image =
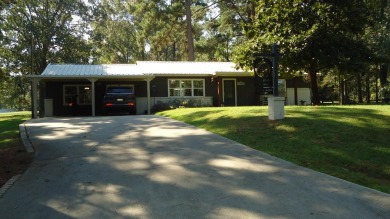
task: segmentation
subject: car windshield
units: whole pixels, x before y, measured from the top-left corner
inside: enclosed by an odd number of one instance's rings
[[[130,87],[111,87],[107,88],[107,93],[133,93],[133,89]]]

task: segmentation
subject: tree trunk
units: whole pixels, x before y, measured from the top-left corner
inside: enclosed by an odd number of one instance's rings
[[[370,78],[368,74],[367,74],[365,78],[365,87],[366,93],[365,91],[366,95],[366,103],[370,103],[371,94],[370,93],[370,85],[369,80]]]
[[[38,58],[35,58],[39,60],[38,61],[39,68],[38,66],[39,74],[40,74],[44,71],[48,64],[46,58],[47,60],[49,49],[49,44],[47,43],[43,43],[42,48],[41,55],[37,57],[37,56],[34,56]]]
[[[317,72],[314,70],[310,70],[309,72],[310,82],[312,94],[312,104],[315,105],[319,105],[320,103],[320,101],[318,89],[317,76]]]
[[[344,104],[349,104],[350,102],[349,97],[348,86],[347,81],[345,78],[343,81],[343,85],[344,89],[343,87],[344,92],[343,94]]]
[[[362,80],[361,73],[358,73],[357,78],[357,83],[358,99],[358,103],[363,103],[362,85]]]
[[[175,61],[176,61],[176,42],[174,42],[172,46],[172,60]]]
[[[185,0],[186,19],[187,29],[187,36],[188,54],[188,61],[195,61],[194,43],[193,34],[192,22],[191,11],[191,0]]]
[[[379,101],[379,93],[378,82],[378,78],[379,77],[375,76],[375,100],[377,104]]]
[[[142,61],[146,61],[146,52],[144,47],[142,50],[142,55],[141,53],[142,59]]]
[[[231,61],[229,59],[229,40],[227,36],[226,37],[226,53],[225,58],[226,62],[227,62]]]
[[[381,65],[380,68],[380,74],[379,78],[380,80],[380,84],[382,88],[388,85],[387,77],[388,75],[388,65]]]
[[[165,61],[169,61],[169,49],[167,48],[165,48]]]
[[[340,105],[344,105],[345,104],[344,89],[344,81],[339,75],[339,99]]]

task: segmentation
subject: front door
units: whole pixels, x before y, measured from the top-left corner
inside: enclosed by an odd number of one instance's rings
[[[223,98],[224,106],[236,106],[236,81],[232,79],[223,79]]]

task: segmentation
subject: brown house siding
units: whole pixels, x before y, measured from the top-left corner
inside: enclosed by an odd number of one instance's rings
[[[255,95],[255,90],[253,77],[238,77],[236,78],[237,98],[237,105],[240,106],[247,106],[254,105],[256,104]]]
[[[213,97],[213,106],[221,106],[223,92],[221,87],[223,79],[236,79],[237,105],[240,106],[259,105],[256,95],[254,77],[221,77],[201,76],[197,77],[173,76],[156,76],[150,83],[151,93],[151,97],[168,97],[168,79],[204,79],[205,83],[205,97]],[[89,85],[92,83],[87,80],[42,80],[40,83],[40,100],[39,104],[40,110],[40,116],[44,116],[44,99],[53,99],[53,116],[70,116],[71,112],[68,106],[63,104],[63,86],[73,84],[84,84]],[[146,81],[125,80],[121,79],[122,80],[99,80],[95,82],[95,101],[96,115],[103,115],[103,106],[102,104],[107,84],[133,84],[135,89],[135,93],[137,97],[147,97],[147,85]],[[91,115],[92,107],[91,105],[78,105],[78,115]],[[302,78],[299,78],[295,83],[300,87],[308,87],[308,84],[304,82]],[[294,87],[294,80],[292,79],[285,82],[288,88]]]

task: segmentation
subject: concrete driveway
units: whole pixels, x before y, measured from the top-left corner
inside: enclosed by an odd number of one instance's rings
[[[48,118],[29,121],[26,125],[29,136],[36,150],[36,157],[30,168],[4,195],[0,200],[0,218],[7,218],[247,218],[390,218],[390,195],[382,193],[303,168],[252,149],[232,141],[186,124],[167,118],[155,116],[112,116],[114,117]]]

